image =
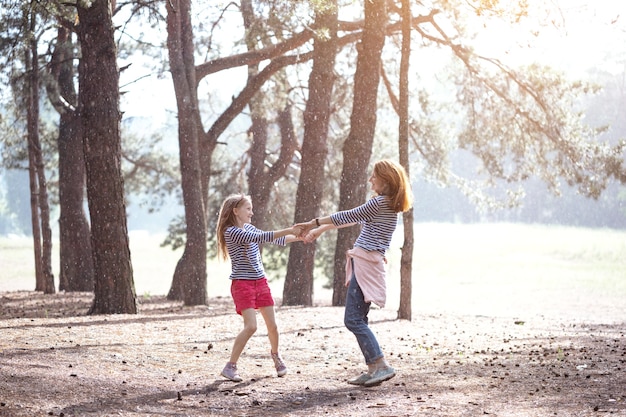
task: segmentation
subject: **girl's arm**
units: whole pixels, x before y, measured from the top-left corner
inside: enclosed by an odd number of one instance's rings
[[[302,237],[300,237],[303,233],[302,234],[303,227],[296,225],[283,229],[274,231],[274,241],[284,236],[284,244],[291,243],[297,241],[303,241]]]
[[[285,238],[285,242],[286,244],[298,241],[300,241],[305,240],[295,235],[286,235]]]
[[[289,239],[289,235],[293,235],[295,237],[301,236],[302,235],[304,231],[304,227],[298,224],[297,224],[290,227],[283,229],[273,231],[274,236],[274,240],[284,236],[288,239]]]
[[[320,223],[321,225],[311,230],[304,236],[302,240],[306,243],[310,243],[317,239],[321,234],[329,230],[339,229],[355,225],[358,223],[353,223],[336,226],[331,223]]]

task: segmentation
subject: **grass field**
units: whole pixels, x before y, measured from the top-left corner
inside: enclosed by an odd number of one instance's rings
[[[413,310],[419,313],[493,315],[523,317],[541,309],[541,313],[557,316],[575,311],[591,319],[595,316],[610,316],[617,320],[626,318],[626,230],[592,229],[552,226],[509,224],[480,224],[470,225],[425,223],[415,225],[415,247],[413,267]],[[175,266],[182,252],[159,247],[162,237],[139,232],[131,232],[130,241],[136,291],[138,296],[167,294]],[[32,290],[35,284],[31,238],[0,237],[0,291]],[[398,305],[400,247],[403,232],[397,230],[389,255],[388,308],[396,309]],[[229,296],[229,264],[210,260],[208,267],[209,296]],[[328,304],[331,294],[319,282],[316,286],[315,301]],[[271,284],[275,297],[282,297],[282,280],[275,280]],[[54,246],[53,272],[58,280],[58,245]],[[555,297],[559,297],[559,303],[554,303]]]

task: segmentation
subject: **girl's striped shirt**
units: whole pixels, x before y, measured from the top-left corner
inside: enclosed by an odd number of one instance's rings
[[[398,219],[398,215],[390,206],[387,197],[380,195],[369,200],[364,204],[350,210],[342,211],[335,213],[330,216],[331,220],[335,226],[339,226],[351,223],[362,223],[362,229],[354,245],[368,251],[378,251],[384,256],[387,249],[389,249],[391,239],[396,227]]]
[[[229,256],[231,260],[231,265],[232,271],[229,279],[242,279],[253,280],[266,277],[259,248],[259,245],[263,243],[271,243],[283,246],[286,244],[284,236],[274,240],[274,231],[263,231],[250,224],[244,224],[243,228],[232,226],[227,228],[224,235]]]

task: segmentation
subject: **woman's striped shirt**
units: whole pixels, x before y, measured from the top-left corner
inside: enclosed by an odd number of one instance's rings
[[[362,223],[362,229],[354,245],[369,251],[378,251],[384,256],[386,251],[389,247],[392,236],[397,224],[398,216],[390,206],[388,200],[385,196],[380,195],[372,198],[364,204],[350,210],[342,211],[335,213],[330,216],[332,221],[335,226],[339,226],[351,223]]]
[[[224,235],[229,256],[231,260],[231,265],[232,271],[229,279],[242,279],[253,280],[265,277],[265,273],[259,248],[259,245],[263,243],[270,243],[285,246],[285,236],[274,239],[274,231],[263,231],[250,224],[244,224],[243,229],[235,226],[231,226],[227,228]]]

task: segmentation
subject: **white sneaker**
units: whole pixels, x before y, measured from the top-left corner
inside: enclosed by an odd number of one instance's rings
[[[282,359],[278,353],[271,353],[271,356],[274,362],[275,367],[277,372],[277,377],[281,377],[287,374],[287,368]]]
[[[240,382],[243,380],[239,375],[237,371],[237,367],[235,363],[228,362],[224,368],[221,373],[221,375],[230,380],[234,382]]]

